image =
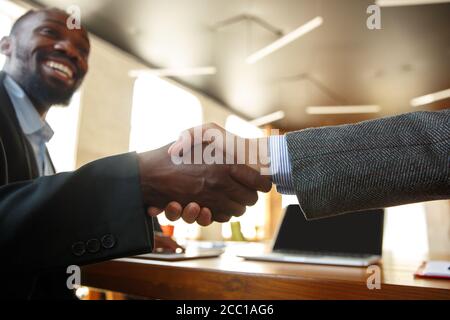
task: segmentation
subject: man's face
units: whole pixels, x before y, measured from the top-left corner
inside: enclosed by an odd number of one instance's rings
[[[67,15],[57,11],[42,11],[26,19],[20,28],[18,34],[13,37],[13,51],[10,58],[10,66],[15,74],[15,78],[29,95],[43,105],[68,104],[73,94],[80,86],[88,70],[88,59],[90,48],[87,32],[83,29],[77,30],[69,30],[66,25]]]

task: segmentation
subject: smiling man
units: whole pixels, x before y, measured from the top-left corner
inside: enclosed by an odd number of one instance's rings
[[[14,25],[9,36],[2,39],[0,43],[0,51],[8,57],[2,75],[5,88],[13,104],[20,125],[33,149],[37,164],[38,175],[49,175],[54,173],[54,169],[49,157],[45,144],[51,139],[53,132],[44,119],[49,108],[54,105],[67,105],[74,93],[80,86],[88,70],[88,59],[90,48],[87,32],[83,29],[75,30],[68,30],[65,23],[67,16],[64,12],[57,10],[47,10],[43,11],[30,11],[18,19]]]
[[[17,100],[16,95],[23,96],[22,101],[26,101],[26,97],[30,97],[31,102],[14,104],[20,122],[34,150],[40,175],[55,174],[53,166],[45,148],[45,143],[49,142],[53,132],[46,122],[37,118],[43,118],[51,105],[67,105],[74,93],[81,85],[88,70],[88,58],[90,50],[90,43],[88,35],[84,28],[76,29],[67,29],[67,13],[57,10],[36,11],[30,11],[17,20],[12,29],[10,36],[2,40],[2,52],[10,58],[4,68],[4,72],[8,74],[5,79],[5,87],[12,100]],[[174,250],[180,247],[171,238],[156,233],[155,238],[155,247],[167,250]],[[41,129],[33,132],[33,125],[28,125],[27,119],[33,118],[34,113],[35,125]],[[21,95],[22,89],[26,94]],[[155,230],[160,231],[159,225]]]
[[[4,71],[16,82],[20,85],[30,98],[39,114],[43,116],[51,106],[56,104],[67,105],[75,91],[79,88],[88,70],[88,58],[90,50],[90,45],[88,35],[85,29],[69,30],[66,25],[67,16],[63,11],[53,10],[31,11],[17,20],[12,29],[9,37],[3,38],[0,44],[2,52],[9,58],[5,64]]]
[[[0,271],[2,275],[2,294],[7,294],[9,298],[70,298],[74,296],[66,287],[66,267],[151,252],[153,247],[153,219],[145,213],[148,207],[184,209],[191,213],[199,224],[206,225],[212,221],[225,222],[244,213],[247,205],[253,205],[257,199],[257,191],[270,191],[271,181],[246,165],[224,165],[220,166],[202,165],[174,165],[168,153],[168,146],[142,154],[130,153],[98,160],[70,173],[55,174],[46,146],[53,133],[45,119],[46,112],[55,104],[66,105],[88,72],[89,41],[86,29],[72,30],[66,27],[67,14],[57,8],[28,12],[16,21],[9,36],[0,40],[0,52],[8,58],[0,77],[0,249],[2,256]]]

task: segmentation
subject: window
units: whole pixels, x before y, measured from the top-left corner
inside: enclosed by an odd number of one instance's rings
[[[427,226],[425,214],[425,207],[424,203],[417,203],[408,205],[387,208],[385,216],[385,225],[383,247],[384,250],[391,253],[396,257],[420,257],[426,254],[428,251]]]
[[[200,101],[192,94],[177,86],[155,76],[145,75],[139,77],[136,81],[134,89],[132,114],[130,140],[130,150],[141,152],[158,148],[176,140],[182,131],[202,124],[202,109]]]
[[[27,10],[14,3],[10,1],[6,0],[2,0],[0,3],[0,39],[3,37],[8,35],[12,26],[13,22]],[[5,57],[0,54],[0,70],[3,66],[5,61]]]
[[[242,216],[238,218],[232,218],[231,222],[239,221],[241,226],[242,233],[247,240],[258,240],[264,238],[265,213],[266,211],[266,201],[265,194],[259,192],[259,198],[256,204],[251,207],[247,207],[246,213]],[[225,127],[227,131],[245,138],[259,138],[265,136],[262,130],[246,121],[234,115],[230,115],[227,119]],[[222,234],[225,239],[231,238],[231,228],[230,223],[225,223],[222,228]]]
[[[202,124],[203,120],[203,110],[200,102],[194,95],[183,89],[169,82],[155,76],[143,75],[137,78],[134,88],[130,138],[130,151],[134,151],[141,152],[159,148],[176,140],[182,131]],[[174,235],[177,239],[192,239],[197,237],[199,232],[197,224],[189,225],[182,221],[172,222],[168,221],[163,215],[159,215],[158,219],[161,225],[166,225],[171,224],[175,226]]]
[[[55,134],[47,145],[48,149],[57,172],[71,171],[76,169],[76,160],[78,129],[80,109],[80,92],[76,92],[72,98],[72,99],[68,107],[52,107],[49,111],[46,117],[46,120],[55,132]]]

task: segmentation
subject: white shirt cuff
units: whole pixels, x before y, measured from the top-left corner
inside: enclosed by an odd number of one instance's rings
[[[295,194],[295,190],[294,186],[292,182],[291,169],[287,144],[285,136],[270,136],[268,142],[269,140],[269,146],[271,162],[271,166],[270,166],[272,177],[273,182],[276,184],[278,192],[284,194]]]

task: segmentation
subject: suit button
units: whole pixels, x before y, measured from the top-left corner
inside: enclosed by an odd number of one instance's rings
[[[102,246],[107,249],[110,249],[114,247],[116,243],[116,241],[113,235],[109,234],[105,235],[104,235],[101,240]]]
[[[82,256],[86,251],[85,244],[82,242],[77,242],[72,245],[72,253],[76,256]]]
[[[101,247],[100,241],[97,239],[91,239],[87,241],[86,244],[87,251],[90,253],[97,253],[100,249],[100,245]]]

